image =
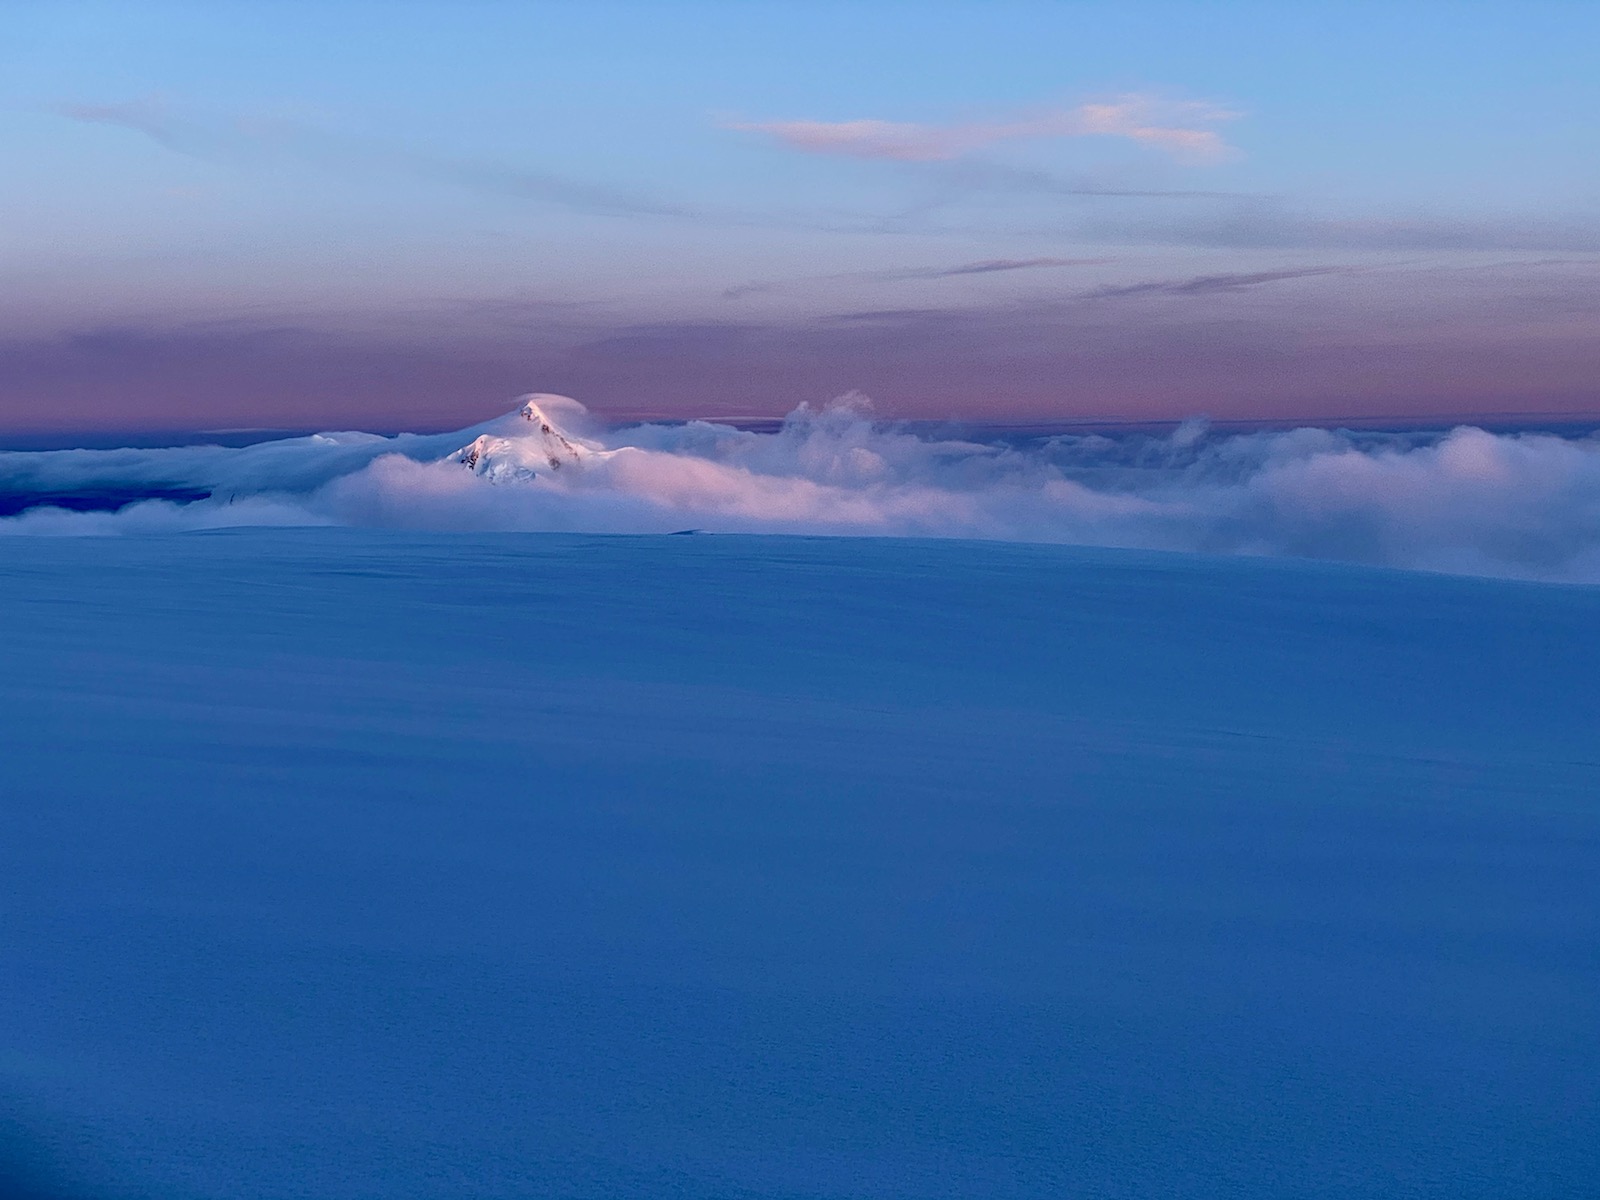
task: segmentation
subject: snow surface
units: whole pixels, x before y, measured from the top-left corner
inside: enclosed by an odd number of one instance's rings
[[[1600,1178],[1600,738],[1600,590],[1279,561],[951,541],[390,533],[307,529],[0,541],[1,1062],[13,1195],[345,1197],[1582,1197]]]
[[[1470,427],[1429,432],[1365,433],[1319,429],[1227,434],[1191,421],[1165,437],[1129,430],[1118,436],[985,437],[877,422],[865,397],[847,396],[819,410],[802,404],[774,434],[702,422],[606,429],[573,399],[533,394],[516,411],[466,430],[430,436],[335,433],[236,447],[0,452],[0,533],[117,533],[259,525],[320,525],[420,529],[657,533],[681,530],[951,537],[1313,558],[1553,581],[1600,582],[1600,435],[1496,434]]]

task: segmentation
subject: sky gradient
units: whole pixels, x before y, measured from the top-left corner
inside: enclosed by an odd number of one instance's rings
[[[990,421],[1219,419],[1332,420],[1600,413],[1600,7],[1587,4],[364,4],[6,4],[0,19],[0,431],[336,427],[443,429],[483,418],[525,391],[565,392],[612,416],[770,416],[858,389],[886,415]]]

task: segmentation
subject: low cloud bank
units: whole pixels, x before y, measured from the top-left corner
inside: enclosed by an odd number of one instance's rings
[[[414,529],[663,533],[681,530],[982,538],[1257,555],[1297,556],[1410,568],[1560,581],[1600,582],[1600,437],[1568,438],[1542,432],[1500,436],[1469,426],[1435,433],[1385,434],[1319,430],[1222,434],[1193,422],[1168,435],[1076,435],[1031,439],[965,440],[877,422],[859,396],[794,411],[776,434],[751,432],[705,422],[604,429],[571,399],[535,395],[516,413],[455,434],[390,438],[348,432],[234,448],[0,453],[0,497],[16,515],[0,519],[0,534],[105,534],[255,525],[341,525]]]

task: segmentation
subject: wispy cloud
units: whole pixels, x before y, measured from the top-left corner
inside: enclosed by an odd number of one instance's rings
[[[1102,172],[1062,175],[1035,168],[981,159],[966,159],[936,164],[938,178],[951,194],[983,192],[1003,195],[1057,197],[1068,199],[1248,200],[1257,198],[1255,193],[1226,190],[1167,187]]]
[[[1471,214],[1441,210],[1402,213],[1335,213],[1279,196],[1220,198],[1215,204],[1198,203],[1181,212],[1128,209],[1094,211],[1071,221],[1069,225],[1029,231],[1039,236],[1069,234],[1083,241],[1192,246],[1232,250],[1315,249],[1319,250],[1428,252],[1457,251],[1600,252],[1600,211],[1578,210],[1555,216],[1539,213]]]
[[[1105,299],[1152,295],[1169,296],[1201,296],[1237,292],[1277,282],[1322,276],[1352,274],[1355,268],[1335,266],[1314,267],[1245,273],[1225,273],[1197,276],[1182,279],[1152,281],[1126,285],[1100,287],[1083,294],[1082,299]]]
[[[929,162],[955,159],[998,142],[1027,139],[1102,136],[1122,138],[1166,152],[1180,161],[1202,164],[1220,161],[1237,154],[1215,127],[1242,114],[1206,101],[1171,100],[1149,94],[1131,93],[1100,101],[1044,111],[1001,121],[931,124],[862,119],[844,121],[790,120],[758,122],[728,121],[724,127],[743,132],[762,134],[790,148],[809,153],[906,162]]]
[[[930,280],[1042,269],[1053,269],[1105,264],[1114,260],[1106,258],[1033,257],[1020,259],[988,259],[947,266],[911,267],[877,271],[849,272],[810,277],[804,281],[755,281],[727,288],[722,294],[726,299],[736,299],[748,295],[782,291],[803,282],[858,280],[870,282],[894,282]]]
[[[683,217],[700,215],[696,209],[633,190],[487,160],[466,159],[376,139],[344,135],[286,120],[254,118],[211,119],[182,113],[160,95],[107,104],[74,103],[57,106],[57,114],[79,122],[114,126],[140,133],[173,152],[204,159],[293,160],[344,173],[400,175],[493,195],[543,202],[580,211],[605,214]]]
[[[977,275],[1047,268],[1055,268],[1102,264],[1110,260],[1102,258],[1078,258],[1037,257],[1022,259],[994,259],[971,262],[949,267],[909,268],[904,270],[880,273],[880,278],[897,280],[945,278],[954,276]]]
[[[168,103],[159,96],[148,96],[133,100],[108,104],[69,103],[58,106],[56,111],[61,115],[80,122],[117,126],[141,132],[170,148],[180,148],[171,136],[173,123]]]

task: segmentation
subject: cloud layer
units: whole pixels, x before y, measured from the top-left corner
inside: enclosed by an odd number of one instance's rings
[[[127,533],[257,524],[319,524],[440,529],[661,533],[681,530],[1002,539],[1236,554],[1309,557],[1389,566],[1553,580],[1600,582],[1600,439],[1537,434],[1497,435],[1470,426],[1431,434],[1363,434],[1319,429],[1223,435],[1193,422],[1168,435],[1075,435],[1036,439],[943,437],[874,421],[868,401],[850,396],[821,409],[799,408],[772,434],[703,422],[602,430],[575,401],[532,396],[532,419],[515,415],[453,434],[384,438],[363,434],[323,435],[251,446],[0,454],[0,492],[24,512],[0,521],[6,533]],[[184,491],[209,497],[189,504],[140,497]],[[61,505],[94,506],[96,496],[119,511],[72,512]]]

